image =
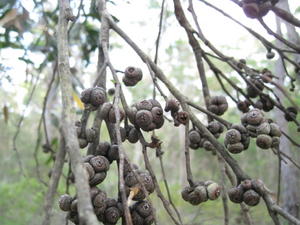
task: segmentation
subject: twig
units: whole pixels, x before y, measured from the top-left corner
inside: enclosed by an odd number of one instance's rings
[[[179,212],[172,199],[171,193],[170,192],[168,183],[166,177],[163,161],[162,154],[158,154],[159,159],[160,161],[160,165],[162,173],[163,179],[167,193],[168,197],[168,200],[173,208],[181,224],[183,223],[181,217],[180,213]]]
[[[45,215],[42,225],[50,225],[51,221],[52,211],[55,194],[58,186],[59,180],[61,176],[65,158],[66,153],[65,146],[65,142],[63,138],[64,137],[61,137],[60,146],[58,153],[57,153],[50,179],[49,185],[45,199],[44,205]]]
[[[159,25],[159,29],[156,41],[155,55],[154,59],[154,63],[157,64],[158,57],[158,53],[160,40],[162,29],[162,25],[164,10],[165,4],[165,0],[163,0],[161,6],[160,18]]]
[[[22,112],[19,120],[17,126],[17,130],[13,138],[13,150],[15,151],[17,160],[21,175],[25,176],[24,168],[21,160],[19,152],[17,148],[17,144],[16,142],[21,129],[21,126],[25,117],[25,113],[28,108],[29,104],[30,104],[36,89],[37,85],[39,81],[40,75],[40,73],[38,73],[38,75],[36,79],[34,84],[31,86],[33,86],[30,92],[29,97]]]
[[[79,146],[76,133],[74,115],[74,111],[72,105],[72,90],[70,69],[68,57],[68,43],[67,30],[68,20],[66,16],[66,9],[71,9],[67,5],[70,3],[66,0],[59,0],[59,16],[57,37],[58,41],[58,70],[61,83],[61,88],[63,108],[62,125],[63,135],[65,139],[66,145],[66,149],[70,157],[72,170],[75,176],[75,184],[77,192],[78,202],[78,208],[79,216],[81,223],[85,223],[88,225],[97,225],[99,224],[94,212],[91,201],[89,190],[88,180],[87,173],[84,169],[83,165],[81,161],[81,156],[79,150]]]
[[[57,60],[54,65],[53,74],[52,72],[52,77],[48,86],[43,102],[43,106],[41,118],[40,118],[37,131],[37,137],[36,144],[34,150],[33,156],[34,156],[36,166],[37,176],[40,182],[44,184],[45,186],[49,186],[48,185],[42,178],[40,172],[38,156],[38,152],[41,142],[42,135],[41,134],[41,130],[42,122],[44,128],[46,145],[47,148],[51,149],[47,128],[45,116],[48,98],[49,98],[49,95],[52,88],[53,83],[54,83],[57,72]]]
[[[222,157],[218,154],[217,155],[219,168],[221,173],[221,183],[222,191],[221,193],[223,205],[224,217],[224,225],[228,225],[229,223],[229,214],[228,201],[226,188],[225,181],[226,174],[225,169],[225,163]]]
[[[158,183],[156,177],[149,160],[147,153],[147,147],[144,145],[142,145],[143,149],[142,151],[143,153],[145,165],[146,168],[149,172],[151,176],[154,183],[156,192],[158,197],[159,197],[162,202],[164,207],[174,223],[174,224],[178,225],[182,225],[183,224],[178,221],[177,221],[173,214],[171,209],[169,205],[171,204],[166,200],[161,191]]]
[[[185,158],[186,172],[187,176],[187,180],[190,186],[193,187],[195,184],[193,178],[192,172],[190,164],[190,160],[189,147],[189,121],[185,126],[185,144],[184,148]]]

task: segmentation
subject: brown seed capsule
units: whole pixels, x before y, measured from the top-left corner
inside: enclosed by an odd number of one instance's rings
[[[297,115],[297,109],[295,107],[291,106],[292,107],[288,107],[285,109],[289,112],[286,114],[285,115],[285,119],[288,121],[292,121],[296,119]]]
[[[261,134],[262,135],[258,135],[256,141],[256,145],[261,148],[263,149],[267,149],[271,147],[272,143],[272,139],[269,135]]]
[[[235,144],[240,142],[241,140],[241,134],[238,130],[234,129],[229,129],[226,133],[225,140],[226,138],[226,143],[231,144]]]
[[[220,122],[216,121],[213,121],[209,123],[207,127],[209,131],[213,134],[221,133],[223,130],[224,129],[222,124]]]
[[[242,188],[238,187],[234,187],[228,190],[228,196],[231,201],[235,203],[242,203],[243,201],[243,192]]]
[[[217,115],[223,115],[224,113],[228,108],[228,104],[226,98],[223,96],[214,96],[210,98],[209,103],[208,110],[216,114]]]
[[[95,207],[102,208],[106,208],[106,202],[107,196],[105,192],[101,191],[95,196],[95,198],[93,200],[93,204]]]
[[[100,142],[97,147],[95,153],[95,155],[99,155],[106,156],[111,146],[109,142]]]
[[[130,86],[134,86],[139,82],[137,80],[128,78],[129,77],[124,76],[122,79],[122,80],[125,85],[125,86],[132,87]]]
[[[127,138],[130,143],[134,143],[138,142],[139,138],[139,134],[137,129],[133,127],[132,127],[128,133],[127,136]]]
[[[214,200],[218,198],[220,194],[221,190],[221,188],[217,183],[213,183],[207,186],[207,190],[208,196],[210,200]]]
[[[260,197],[258,193],[257,193],[253,190],[250,190],[246,191],[243,195],[243,199],[246,204],[250,206],[256,206],[258,203],[259,205]]]
[[[271,100],[269,96],[266,96],[262,95],[261,94],[260,99],[263,104],[263,109],[265,112],[269,112],[270,111],[274,108],[274,104]]]
[[[136,212],[138,211],[132,210],[131,211],[131,216],[133,225],[144,225],[144,219]]]
[[[96,173],[93,178],[89,181],[90,186],[94,186],[99,184],[103,182],[105,180],[107,173],[105,172],[98,172],[100,173]]]
[[[175,99],[168,99],[166,103],[165,109],[163,109],[167,112],[171,111],[173,113],[178,112],[180,108],[180,103]]]
[[[199,196],[199,192],[196,191],[195,193],[194,189],[189,195],[189,200],[188,202],[193,205],[197,205],[201,203],[202,202],[202,198]]]
[[[254,109],[250,110],[247,114],[247,123],[251,125],[257,125],[261,124],[264,118],[262,112],[258,109]]]
[[[156,127],[157,129],[161,128],[164,123],[163,112],[163,110],[159,107],[153,107],[151,111],[153,119],[153,121],[156,125]]]
[[[106,201],[107,208],[108,207],[117,207],[118,201],[117,203],[116,199],[111,198],[107,198]]]
[[[181,112],[176,113],[176,120],[180,123],[184,125],[186,125],[189,119],[189,117],[188,113],[184,111],[179,111]]]
[[[90,161],[90,163],[93,167],[95,171],[95,172],[99,173],[97,172],[105,172],[109,170],[109,162],[106,157],[102,156],[97,156],[93,157]]]
[[[144,100],[136,104],[137,111],[138,110],[146,110],[150,111],[151,110],[153,106],[151,101],[149,100]]]
[[[103,120],[107,120],[108,119],[108,115],[112,107],[112,104],[109,102],[107,102],[103,104],[101,108],[100,115],[100,116]]]
[[[205,186],[201,185],[197,185],[194,189],[194,193],[196,193],[197,194],[200,201],[200,202],[204,202],[208,200],[209,197],[208,190]],[[215,195],[213,194],[210,196],[212,197]]]
[[[92,88],[87,88],[89,89],[85,89],[81,94],[81,97],[80,98],[83,103],[88,104],[90,100],[92,90],[94,89]]]
[[[144,225],[149,225],[153,224],[154,220],[154,218],[153,214],[149,215],[148,217],[144,218]]]
[[[113,96],[115,93],[115,88],[112,88],[108,89],[108,95]]]
[[[275,53],[272,51],[268,51],[267,55],[266,53],[266,58],[269,59],[273,59],[275,57]]]
[[[190,130],[189,135],[189,140],[191,144],[197,144],[201,141],[201,137],[199,132],[196,130]]]
[[[106,98],[105,90],[103,88],[99,87],[96,87],[92,89],[90,98],[90,102],[93,106],[97,107],[104,103]]]
[[[132,107],[128,110],[127,115],[127,116],[129,120],[132,124],[136,124],[135,121],[135,116],[137,112],[137,108],[136,107]]]
[[[266,134],[268,135],[270,133],[271,129],[270,124],[267,122],[263,122],[265,123],[262,123],[258,126],[256,130],[257,134],[258,135],[262,134]]]
[[[154,192],[155,188],[155,186],[153,182],[152,178],[148,172],[144,172],[140,174],[141,178],[141,180],[143,183],[147,191],[150,193]]]
[[[239,101],[237,104],[238,109],[242,112],[245,113],[249,111],[249,104],[247,103],[250,103],[246,100],[244,101]]]
[[[117,222],[121,216],[120,210],[116,207],[110,207],[105,210],[105,221],[112,224],[118,223]]]
[[[247,179],[245,181],[244,179],[241,183],[241,186],[244,191],[252,189],[252,184],[251,180]]]
[[[72,197],[66,194],[65,194],[61,196],[60,197],[59,202],[59,206],[61,210],[66,211],[70,211],[71,209]]]
[[[190,199],[190,194],[193,190],[193,188],[189,186],[185,187],[184,188],[181,192],[181,194],[182,198],[186,201],[189,201]]]
[[[259,16],[259,7],[257,3],[253,2],[251,3],[246,3],[242,4],[242,7],[244,12],[246,16],[252,19],[260,17]]]
[[[152,206],[151,206],[150,202],[146,201],[148,200],[144,200],[142,201],[141,201],[137,203],[136,202],[135,208],[136,210],[139,214],[140,215],[144,218],[145,218],[152,214],[153,212]]]
[[[247,94],[250,98],[254,98],[258,96],[261,93],[258,91],[262,91],[264,88],[264,86],[262,82],[261,82],[257,79],[249,78],[251,79],[248,79],[249,84],[247,84],[247,90],[246,88]]]
[[[271,127],[270,134],[273,138],[274,136],[279,137],[281,136],[281,131],[279,126],[275,123],[270,123],[270,129]]]
[[[115,160],[118,160],[119,158],[119,150],[118,145],[112,145],[107,154],[107,159],[108,159],[110,163]]]
[[[193,143],[189,143],[189,147],[194,150],[196,150],[201,147],[199,145],[198,143],[194,144]]]
[[[86,129],[86,138],[87,142],[92,143],[96,137],[96,132],[94,128],[90,128]]]
[[[131,79],[135,79],[133,80],[140,81],[142,79],[143,75],[142,70],[139,68],[131,66],[130,66],[126,68],[125,71],[125,77]]]
[[[131,187],[137,184],[138,182],[138,181],[135,176],[134,172],[131,172],[127,174],[125,178],[125,182],[126,186]]]
[[[135,117],[135,121],[138,126],[142,129],[147,129],[148,126],[152,123],[153,119],[151,112],[147,110],[141,110],[137,112]]]
[[[278,148],[280,144],[280,137],[278,137],[274,136],[273,138],[272,136],[272,143],[271,147],[274,148]]]
[[[227,147],[228,151],[233,154],[237,154],[241,152],[245,149],[245,146],[240,142],[233,144],[228,144]]]

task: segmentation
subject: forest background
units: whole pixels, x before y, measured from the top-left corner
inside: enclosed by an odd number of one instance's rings
[[[44,202],[56,153],[59,150],[62,106],[60,90],[60,80],[57,74],[57,45],[58,3],[53,1],[36,1],[5,0],[0,2],[0,96],[1,100],[0,125],[0,224],[6,225],[41,224],[44,217]],[[173,1],[147,1],[129,0],[127,1],[107,1],[107,8],[115,20],[140,47],[153,59],[157,56],[157,64],[177,88],[184,94],[200,105],[205,105],[195,59],[184,30],[174,16]],[[98,55],[99,33],[101,24],[95,0],[89,1],[71,1],[70,5],[76,18],[75,22],[70,24],[69,29],[70,66],[72,75],[73,100],[78,120],[83,114],[83,105],[80,100],[80,92],[92,85],[96,77]],[[258,69],[267,68],[275,73],[280,59],[277,53],[273,59],[266,59],[267,50],[265,46],[245,29],[201,1],[194,1],[194,6],[202,32],[221,52],[238,60],[245,59],[249,67]],[[156,132],[163,144],[165,171],[173,201],[182,215],[182,220],[187,224],[223,224],[224,217],[222,199],[207,202],[198,206],[193,206],[182,200],[180,192],[187,185],[184,148],[185,126],[174,127],[172,122],[165,121],[164,127]],[[111,32],[109,45],[111,61],[117,70],[122,71],[128,66],[140,67],[144,72],[143,81],[133,88],[124,88],[126,99],[130,105],[138,101],[151,98],[153,94],[153,82],[147,67],[135,53],[116,33]],[[274,192],[274,199],[278,190],[278,156],[269,151],[261,151],[252,140],[249,150],[234,156],[243,170],[253,177],[262,179],[266,185]],[[229,181],[224,181],[220,168],[218,157],[202,149],[190,151],[192,168],[194,177],[199,180],[213,180],[221,183],[225,182],[225,190],[232,186]],[[213,0],[208,2],[228,13],[239,22],[260,34],[273,44],[283,46],[256,20],[247,18],[240,7],[232,1]],[[76,191],[73,185],[66,185],[69,167],[66,162],[55,197],[52,224],[64,224],[66,214],[58,208],[58,197],[67,191],[73,195]],[[286,39],[299,45],[299,35],[299,28],[295,29],[297,36],[289,34],[289,29],[282,24],[278,27],[275,15],[271,12],[263,18],[271,29],[281,33]],[[274,224],[265,205],[261,202],[258,206],[249,209],[253,224]],[[225,95],[224,90],[211,69],[206,63],[205,68],[210,95]],[[124,142],[124,148],[132,161],[144,169],[142,147]],[[116,164],[112,164],[109,179],[100,185],[111,196],[116,196],[118,177]],[[232,81],[242,88],[246,88],[245,84],[232,68],[220,60],[212,59],[217,66]],[[236,103],[228,96],[229,108],[222,118],[233,123],[239,123],[242,113],[237,110]],[[245,224],[244,217],[239,205],[229,202],[230,224]],[[172,224],[171,220],[164,210],[158,197],[154,194],[150,196],[156,208],[157,217],[161,224]],[[149,153],[150,159],[164,194],[166,194],[160,163],[154,151]],[[292,77],[296,78],[294,91],[288,93],[293,102],[300,106],[299,79],[291,64],[287,68]],[[300,13],[299,2],[283,0],[280,4],[284,7],[289,3],[289,12],[299,19]],[[286,131],[296,143],[300,142],[297,124],[289,123]],[[288,143],[289,154],[296,162],[300,162],[299,146]],[[274,110],[265,114],[276,121],[280,119],[278,112]],[[236,96],[236,90],[224,81],[225,89],[232,95]],[[108,72],[107,89],[115,87],[112,76]],[[101,140],[109,140],[109,136],[105,128],[101,128]],[[287,78],[280,84],[288,90],[293,86]],[[282,180],[281,193],[292,192]],[[205,121],[207,115],[197,112],[198,119]],[[293,194],[298,206],[300,201],[299,193]],[[190,1],[182,1],[183,6],[186,10]],[[294,189],[299,190],[299,179],[296,180]],[[279,205],[284,205],[284,197],[278,199]],[[288,106],[290,102],[282,97],[283,104]],[[296,62],[299,56],[291,54]],[[299,168],[293,176],[299,176]],[[163,98],[158,95],[157,99],[163,102]],[[80,151],[82,155],[86,154],[84,149]],[[289,224],[284,219],[282,224]],[[270,85],[273,90],[278,88]],[[51,146],[51,152],[46,146]]]

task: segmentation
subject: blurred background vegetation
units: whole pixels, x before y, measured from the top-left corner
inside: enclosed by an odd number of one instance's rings
[[[54,157],[59,145],[59,134],[61,106],[59,89],[59,79],[52,74],[55,69],[57,51],[55,31],[58,20],[58,11],[57,2],[44,0],[39,1],[1,0],[0,8],[0,122],[0,225],[30,225],[40,224],[43,216],[43,202]],[[207,202],[198,206],[192,206],[181,199],[180,191],[186,183],[184,156],[184,127],[176,127],[167,122],[162,130],[156,132],[163,142],[163,160],[173,200],[181,213],[186,224],[214,225],[223,223],[223,208],[221,199]],[[72,1],[71,5],[79,19],[70,27],[70,60],[73,78],[74,101],[79,119],[82,112],[78,99],[80,92],[91,85],[96,76],[97,48],[100,24],[94,0],[89,1]],[[164,14],[162,42],[159,53],[159,65],[185,95],[192,96],[193,101],[204,105],[200,83],[191,50],[174,17],[171,3],[167,3]],[[108,6],[114,14],[115,20],[140,44],[149,55],[153,55],[158,28],[161,1],[152,0],[146,1],[109,1]],[[277,187],[278,166],[277,157],[268,151],[262,151],[253,144],[247,151],[235,156],[244,170],[253,177],[262,179],[275,192]],[[220,43],[222,50],[237,57],[245,58],[250,65],[261,68],[274,68],[274,61],[265,60],[266,50],[237,26],[231,42]],[[219,182],[221,178],[218,158],[203,149],[191,152],[193,174],[197,180],[213,180]],[[116,35],[112,34],[110,46],[112,61],[117,69],[122,70],[129,65],[140,66],[144,71],[148,71],[140,60]],[[125,90],[128,101],[132,103],[152,96],[152,82],[149,74],[145,74],[145,79],[134,88]],[[256,207],[250,209],[254,224],[272,224],[263,202]],[[112,198],[117,195],[117,174],[115,166],[109,172],[109,177],[101,186]],[[49,138],[53,154],[44,148],[45,138],[41,117],[45,96],[52,79],[53,81],[46,104],[46,120]],[[125,148],[133,162],[144,168],[140,146],[125,143]],[[161,224],[172,224],[157,197],[153,193],[151,197],[155,203],[157,216]],[[239,206],[229,202],[230,214],[230,224],[244,224]],[[233,103],[229,101],[231,107],[223,117],[233,123],[239,122],[240,114]],[[149,154],[162,188],[165,192],[159,161],[154,151]],[[222,90],[209,70],[207,70],[209,84],[212,94],[223,94]],[[63,224],[65,215],[56,204],[52,224]],[[60,182],[57,197],[66,192],[66,178],[69,164],[65,163],[64,175]],[[239,79],[226,64],[220,66],[229,77],[239,84]],[[293,98],[300,105],[299,85]],[[109,140],[107,133],[103,127],[100,140]],[[299,151],[294,151],[294,158],[300,159]],[[293,13],[299,16],[299,8],[293,8]],[[300,135],[292,134],[299,143]],[[74,195],[75,191],[71,185],[69,192]],[[107,87],[113,87],[113,83],[109,81]],[[208,21],[205,25],[207,29],[211,26]],[[204,114],[198,114],[199,118],[205,118]],[[211,34],[219,35],[216,29]],[[21,161],[21,169],[18,160],[18,154]],[[255,47],[249,51],[249,45]],[[296,129],[291,124],[291,131]],[[273,117],[270,112],[267,117]],[[83,156],[86,150],[81,150]],[[228,181],[226,187],[231,187]],[[234,91],[228,86],[229,91]]]

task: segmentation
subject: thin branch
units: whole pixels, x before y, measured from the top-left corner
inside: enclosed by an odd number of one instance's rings
[[[59,16],[57,36],[58,44],[58,70],[61,83],[61,88],[63,108],[62,125],[63,134],[66,144],[66,149],[70,157],[72,170],[75,176],[75,184],[77,192],[78,202],[78,210],[81,223],[85,223],[88,225],[98,225],[99,223],[95,215],[91,201],[89,189],[87,172],[85,170],[81,161],[81,156],[79,150],[79,146],[75,126],[75,113],[73,109],[71,77],[68,54],[68,23],[67,12],[70,16],[70,9],[68,0],[59,0]]]
[[[156,177],[149,160],[147,153],[147,147],[144,145],[142,145],[143,149],[142,151],[143,153],[145,165],[146,168],[149,172],[151,176],[154,183],[156,192],[158,197],[159,197],[162,202],[164,207],[174,223],[174,224],[178,225],[182,225],[183,224],[178,221],[177,221],[173,214],[173,213],[169,205],[171,204],[165,199],[165,198],[162,193],[160,188]]]
[[[162,28],[162,24],[164,11],[165,4],[165,0],[163,0],[161,6],[160,18],[159,25],[159,29],[156,41],[155,55],[154,59],[154,63],[156,63],[157,65],[158,55],[159,45],[161,37]]]
[[[193,187],[195,184],[192,173],[190,162],[189,145],[189,121],[185,126],[185,147],[184,145],[185,160],[186,170],[187,180],[190,186]]]
[[[58,153],[57,153],[50,179],[49,185],[45,198],[44,206],[45,214],[44,221],[43,219],[42,225],[49,225],[51,224],[51,220],[53,204],[60,177],[61,177],[62,171],[64,164],[66,152],[65,147],[65,142],[61,136],[60,147]]]
[[[25,113],[29,106],[29,105],[31,102],[36,89],[37,85],[39,81],[40,75],[40,73],[38,73],[38,75],[36,79],[34,85],[33,83],[32,88],[29,94],[29,96],[27,102],[24,107],[17,125],[17,130],[13,138],[13,150],[14,150],[16,154],[17,160],[21,175],[25,176],[24,168],[21,160],[19,150],[18,152],[17,144],[16,142],[21,129],[21,126],[25,117]]]

